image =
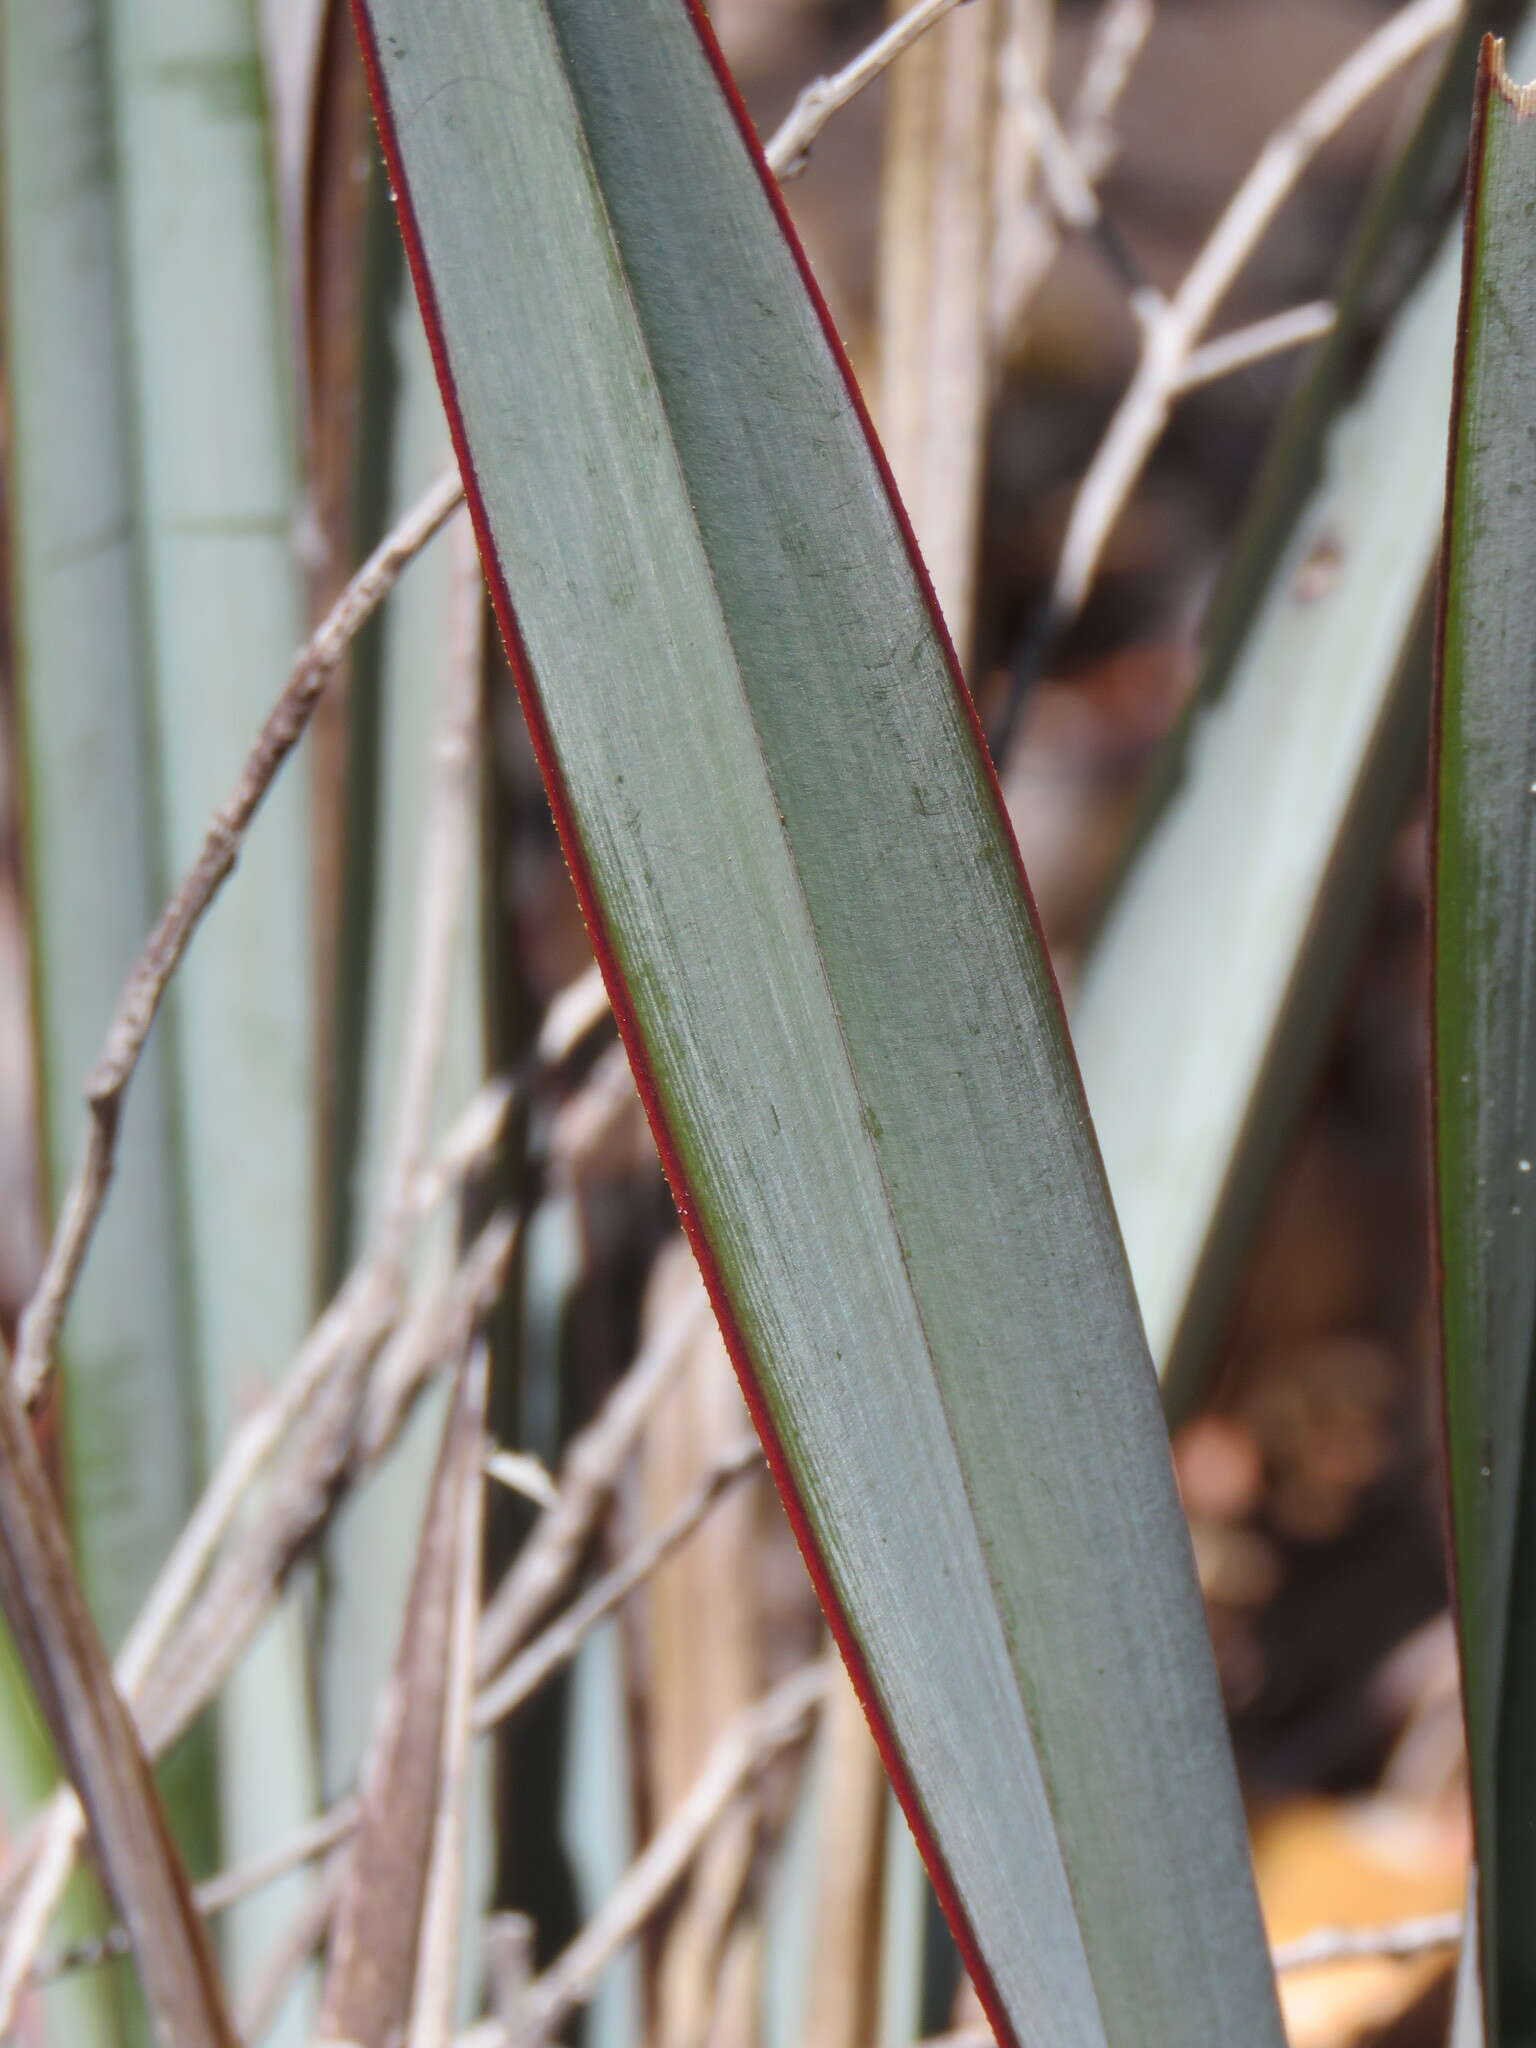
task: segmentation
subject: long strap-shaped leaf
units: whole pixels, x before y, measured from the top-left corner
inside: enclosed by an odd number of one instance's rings
[[[1428,707],[1428,595],[1439,537],[1460,236],[1438,237],[1460,167],[1448,143],[1464,134],[1476,32],[1460,32],[1410,148],[1368,212],[1339,281],[1337,327],[1283,418],[1205,628],[1198,687],[1159,765],[1158,789],[1091,951],[1072,1013],[1073,1034],[1168,1412],[1176,1422],[1200,1395],[1259,1216],[1336,1011],[1391,838],[1421,769]],[[1521,42],[1536,52],[1530,19]]]
[[[129,398],[138,619],[154,751],[155,841],[163,888],[186,868],[206,829],[210,792],[228,787],[298,636],[301,608],[294,530],[298,505],[269,135],[259,61],[257,10],[242,0],[101,0],[111,67],[110,129],[120,221],[120,375]],[[311,1010],[306,924],[307,834],[303,791],[296,779],[274,793],[264,832],[244,851],[225,906],[178,973],[166,1011],[178,1173],[179,1288],[183,1291],[209,1460],[226,1439],[246,1392],[294,1349],[310,1320],[313,1252]],[[280,1608],[224,1691],[217,1720],[222,1846],[236,1860],[261,1852],[310,1815],[315,1790],[302,1616],[291,1603]],[[235,1909],[223,1936],[238,1993],[297,1905],[294,1879]],[[308,2040],[302,1998],[291,1999],[275,2037],[281,2048]],[[56,687],[86,689],[90,678],[66,677]]]
[[[484,553],[571,863],[679,1202],[811,1564],[999,2030],[1049,2048],[1280,2039],[1221,1710],[1147,1354],[1053,987],[996,789],[856,399],[702,25],[673,0],[360,0],[374,90]]]
[[[1536,1883],[1536,1527],[1531,1504],[1530,1385],[1536,1330],[1536,585],[1531,572],[1536,553],[1536,276],[1530,223],[1536,210],[1536,91],[1514,87],[1504,69],[1501,43],[1484,43],[1474,128],[1442,586],[1436,811],[1434,1001],[1437,1204],[1453,1532],[1480,1880],[1484,2009],[1488,2041],[1521,2041],[1536,2033],[1536,1954],[1529,1939]]]

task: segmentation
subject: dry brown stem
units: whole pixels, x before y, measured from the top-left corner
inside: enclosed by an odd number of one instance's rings
[[[716,1503],[739,1482],[760,1467],[762,1452],[757,1437],[743,1439],[717,1459],[691,1492],[659,1527],[645,1536],[500,1673],[482,1685],[475,1712],[475,1729],[483,1733],[518,1707],[575,1655],[583,1640],[698,1529]]]
[[[820,1661],[800,1667],[745,1713],[717,1742],[688,1795],[662,1826],[592,1920],[530,1988],[523,2003],[524,2031],[517,2048],[544,2048],[590,1997],[606,1966],[663,1905],[721,1819],[773,1759],[804,1736],[825,1693],[829,1668]],[[460,2048],[506,2048],[498,2021],[489,2021],[460,2036]]]
[[[234,867],[250,824],[287,757],[305,730],[327,681],[355,634],[380,604],[402,569],[446,522],[463,498],[457,476],[443,478],[374,551],[296,658],[290,676],[228,798],[214,815],[198,855],[155,925],[131,970],[86,1093],[90,1113],[85,1155],[66,1196],[41,1277],[21,1320],[15,1371],[24,1400],[33,1401],[47,1377],[60,1328],[113,1177],[123,1098],[167,988],[195,931]]]
[[[159,2038],[194,2048],[236,2048],[218,1971],[132,1721],[79,1585],[62,1519],[7,1359],[0,1351],[0,1602],[52,1737],[85,1812],[105,1884],[124,1925]]]

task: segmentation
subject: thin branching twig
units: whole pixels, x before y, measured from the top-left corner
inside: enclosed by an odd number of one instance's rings
[[[1459,1910],[1368,1928],[1327,1927],[1273,1948],[1272,1963],[1278,1974],[1365,1961],[1408,1960],[1459,1945],[1464,1921]],[[996,2048],[992,2030],[982,2027],[967,2027],[925,2038],[916,2048]]]
[[[1273,1948],[1274,1969],[1281,1973],[1338,1965],[1361,1960],[1409,1960],[1427,1953],[1460,1945],[1464,1918],[1458,1910],[1445,1913],[1421,1916],[1382,1926],[1363,1928],[1323,1927]]]
[[[1186,361],[1176,389],[1179,395],[1253,365],[1272,356],[1321,338],[1331,331],[1336,322],[1336,309],[1330,301],[1318,299],[1248,323],[1192,350]]]
[[[474,1711],[476,1730],[483,1733],[516,1709],[574,1656],[587,1636],[690,1538],[724,1495],[761,1466],[762,1447],[754,1434],[727,1449],[710,1465],[690,1492],[656,1529],[632,1546],[611,1569],[495,1677],[483,1685]]]
[[[525,1641],[579,1569],[594,1532],[656,1400],[688,1355],[689,1346],[708,1320],[708,1305],[701,1286],[696,1286],[665,1326],[648,1342],[593,1421],[572,1441],[561,1467],[557,1502],[538,1522],[485,1607],[481,1623],[478,1673],[482,1683],[488,1683]]]
[[[1060,250],[1065,230],[1088,233],[1102,229],[1098,187],[1113,163],[1118,146],[1116,119],[1119,105],[1154,18],[1152,0],[1105,0],[1091,35],[1088,53],[1069,117],[1064,125],[1036,83],[1015,73],[1010,86],[1032,126],[1043,195],[1032,189],[1002,194],[994,254],[993,339],[998,352],[1007,348]],[[1100,233],[1107,253],[1120,265],[1119,244]]]
[[[811,145],[834,114],[865,90],[908,48],[960,4],[960,0],[919,0],[838,72],[813,80],[801,90],[790,112],[764,148],[768,164],[783,181],[792,178],[804,167]]]
[[[128,977],[98,1062],[86,1086],[89,1122],[85,1155],[66,1196],[40,1279],[21,1320],[15,1369],[23,1399],[33,1401],[48,1375],[58,1335],[113,1176],[123,1101],[161,1002],[190,940],[234,867],[249,826],[281,768],[307,726],[328,679],[358,631],[383,600],[405,566],[446,522],[463,498],[457,476],[442,478],[373,552],[297,656],[289,677],[226,801],[214,815],[199,852],[150,934]]]
[[[388,1328],[339,1317],[344,1337],[323,1368],[315,1358],[303,1382],[309,1404],[273,1397],[264,1413],[266,1435],[278,1410],[292,1425],[291,1470],[209,1580],[206,1590],[149,1653],[142,1638],[132,1686],[123,1682],[148,1751],[158,1756],[214,1697],[280,1589],[290,1566],[333,1507],[348,1458],[357,1386]],[[7,1886],[6,1915],[0,1938],[0,2033],[8,2025],[72,1868],[83,1816],[72,1793],[61,1790],[42,1812],[19,1851]],[[395,1345],[416,1361],[415,1378],[432,1362],[460,1350],[499,1291],[516,1230],[511,1218],[491,1217],[457,1270],[424,1298],[402,1325]],[[219,1486],[220,1504],[237,1511],[239,1497],[231,1483]],[[246,1455],[243,1468],[252,1474],[257,1461]],[[193,1575],[177,1573],[185,1587]],[[196,1530],[199,1547],[208,1529]],[[278,1394],[291,1395],[291,1381]]]
[[[830,1667],[819,1661],[801,1667],[745,1712],[717,1741],[691,1790],[632,1865],[587,1926],[529,1988],[522,2006],[524,2032],[518,2048],[544,2048],[589,1998],[612,1958],[633,1940],[665,1902],[708,1837],[744,1791],[778,1755],[804,1737],[825,1694]],[[507,2048],[498,2020],[481,2023],[459,2037],[459,2048]]]
[[[1413,0],[1366,40],[1267,141],[1171,298],[1143,291],[1136,302],[1142,342],[1136,370],[1078,490],[1060,554],[1053,592],[1053,619],[1058,628],[1075,617],[1085,599],[1111,531],[1137,481],[1188,374],[1189,361],[1217,309],[1280,208],[1321,147],[1377,89],[1456,22],[1461,0]]]
[[[534,1530],[523,1550],[542,1560],[525,1583],[537,1604],[519,1600],[511,1612],[519,1629],[527,1615],[535,1621],[560,1594],[579,1565],[646,1414],[674,1366],[674,1349],[685,1350],[700,1326],[703,1296],[691,1293],[665,1331],[646,1348],[567,1459],[560,1498]],[[540,1682],[566,1663],[595,1624],[657,1571],[739,1481],[761,1465],[761,1450],[756,1438],[744,1439],[717,1462],[683,1503],[566,1612],[556,1617],[506,1672],[520,1698],[502,1703],[498,1719],[532,1692],[526,1676],[537,1671]],[[196,1903],[205,1917],[220,1913],[347,1840],[358,1822],[356,1796],[349,1795],[267,1854],[218,1875],[196,1890]],[[41,1982],[75,1969],[93,1967],[125,1952],[121,1930],[111,1930],[102,1938],[64,1952],[35,1973]],[[495,1670],[486,1616],[478,1620],[475,1662],[479,1670]],[[68,1876],[68,1859],[61,1865],[42,1863],[46,1883],[56,1890]],[[45,1816],[56,1822],[61,1810],[57,1803]],[[79,1827],[72,1799],[64,1809]],[[75,1837],[67,1832],[64,1847],[72,1854]]]

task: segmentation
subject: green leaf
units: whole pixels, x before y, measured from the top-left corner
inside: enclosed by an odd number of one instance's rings
[[[1536,2036],[1536,1961],[1528,1938],[1536,1892],[1536,1531],[1530,1479],[1530,1380],[1536,1332],[1536,731],[1536,596],[1530,570],[1536,539],[1536,481],[1529,456],[1536,429],[1536,270],[1531,261],[1531,223],[1536,204],[1536,96],[1511,84],[1498,43],[1484,43],[1475,116],[1443,566],[1434,870],[1434,999],[1437,1214],[1453,1540],[1478,1857],[1484,2006],[1488,2040],[1507,2043]]]
[[[58,8],[3,13],[7,385],[14,423],[8,458],[27,893],[46,1176],[56,1196],[67,1183],[83,1139],[82,1095],[127,972],[158,907],[152,787],[135,580],[131,421],[122,400],[118,339],[116,201],[103,29],[93,0],[68,0]],[[174,1184],[163,1046],[151,1044],[124,1121],[116,1189],[68,1320],[67,1354],[70,1479],[82,1575],[104,1633],[115,1643],[127,1628],[189,1506],[195,1465],[176,1290]]]
[[[1000,2030],[1050,2045],[1281,2040],[1220,1704],[1149,1362],[1058,1008],[997,793],[850,386],[701,29],[676,0],[371,0],[362,7],[377,102],[503,628],[520,650],[531,717],[563,834],[678,1198],[812,1564]]]
[[[1272,1173],[1308,1086],[1422,753],[1428,702],[1428,592],[1438,540],[1459,247],[1453,235],[1435,252],[1358,380],[1355,366],[1413,252],[1402,245],[1439,217],[1434,201],[1446,182],[1444,140],[1464,123],[1467,34],[1404,162],[1368,216],[1342,282],[1339,326],[1291,408],[1211,616],[1198,686],[1171,748],[1138,843],[1094,946],[1073,1012],[1073,1034],[1169,1413],[1177,1420],[1195,1400]]]
[[[121,980],[163,896],[198,844],[299,638],[295,465],[287,395],[288,323],[278,282],[268,143],[253,11],[242,0],[75,1],[7,19],[8,318],[18,417],[18,587],[27,768],[29,872],[51,1178],[59,1186],[82,1138],[79,1092],[106,1030]],[[281,789],[225,906],[179,975],[128,1115],[120,1180],[65,1335],[72,1503],[87,1585],[109,1640],[117,1640],[185,1515],[194,1478],[257,1380],[283,1367],[309,1321],[313,1262],[306,837],[302,787]],[[308,1713],[296,1608],[278,1614],[231,1687],[218,1719],[228,1770],[215,1797],[206,1776],[177,1805],[205,1842],[220,1804],[228,1854],[238,1859],[276,1841],[311,1810]],[[294,1880],[232,1918],[236,1957],[263,1947],[293,1897]]]
[[[158,905],[143,665],[135,580],[131,417],[121,385],[117,199],[104,27],[96,0],[64,0],[56,7],[0,10],[0,146],[3,150],[8,507],[33,1025],[45,1181],[54,1200],[68,1183],[83,1137],[82,1096],[124,978]],[[197,1457],[195,1407],[178,1292],[178,1216],[164,1045],[151,1043],[124,1117],[115,1190],[73,1305],[65,1337],[64,1464],[72,1533],[83,1584],[108,1642],[119,1642],[189,1509]],[[0,1777],[8,1825],[18,1830],[55,1773],[7,1648],[0,1688]],[[116,2037],[111,1980],[88,1975],[48,1994],[63,2039],[86,2044]],[[165,1786],[186,1846],[210,1853],[211,1761],[195,1747],[174,1765]],[[90,1933],[93,1923],[78,1893],[65,1920],[65,1938]]]

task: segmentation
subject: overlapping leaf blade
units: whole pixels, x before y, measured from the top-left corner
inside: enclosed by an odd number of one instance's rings
[[[1221,1714],[1149,1365],[1057,1006],[993,784],[848,386],[695,24],[677,2],[467,5],[373,0],[361,8],[381,112],[504,626],[517,634],[550,788],[680,1201],[814,1561],[1002,2028],[1056,2048],[1112,2041],[1279,2040]]]
[[[7,488],[11,515],[10,600],[21,746],[19,759],[42,1170],[53,1198],[68,1184],[82,1139],[81,1095],[124,976],[157,907],[153,806],[134,557],[132,418],[121,380],[118,221],[105,26],[97,0],[67,0],[65,5],[0,14],[0,87],[3,97]],[[119,1641],[189,1508],[196,1461],[195,1408],[178,1290],[178,1216],[166,1063],[161,1043],[149,1046],[122,1130],[116,1191],[68,1321],[62,1459],[81,1579],[108,1642]],[[54,1773],[24,1682],[6,1660],[0,1796],[16,1829]],[[112,1981],[98,1975],[56,1988],[47,2003],[72,2042],[112,2039]],[[195,1745],[171,1766],[169,1809],[205,1854],[212,1789],[207,1748]],[[78,1901],[68,1924],[84,1933]]]
[[[1452,234],[1425,264],[1420,246],[1438,219],[1464,122],[1471,30],[1459,36],[1412,148],[1374,206],[1340,285],[1340,324],[1291,408],[1211,616],[1196,693],[1161,770],[1159,790],[1091,955],[1073,1015],[1073,1032],[1168,1409],[1177,1419],[1196,1397],[1256,1218],[1314,1066],[1421,754],[1428,702],[1428,594],[1438,536],[1459,247]],[[1359,359],[1409,264],[1422,273],[1358,376]],[[1520,43],[1536,62],[1536,33],[1524,28]]]
[[[1483,2008],[1488,2040],[1519,2043],[1536,2035],[1536,1964],[1528,1935],[1536,1897],[1536,1523],[1531,1510],[1530,1391],[1536,1332],[1536,602],[1530,571],[1536,544],[1536,479],[1529,454],[1536,431],[1536,275],[1530,234],[1536,196],[1536,96],[1511,84],[1498,43],[1484,44],[1474,130],[1443,571],[1436,786],[1434,999],[1437,1208],[1452,1524],[1479,1871]]]
[[[295,451],[287,398],[288,352],[255,15],[241,0],[147,7],[77,0],[6,17],[7,350],[17,426],[14,480],[29,892],[49,1170],[57,1192],[82,1142],[80,1095],[126,972],[160,899],[197,844],[299,636]],[[128,1109],[118,1190],[64,1334],[71,1500],[87,1590],[110,1642],[118,1640],[188,1510],[193,1479],[258,1377],[282,1364],[308,1322],[312,1275],[305,836],[301,789],[277,796],[272,826],[235,882],[229,920],[217,922],[181,975]],[[264,1846],[310,1809],[307,1709],[294,1611],[279,1616],[231,1687],[220,1722],[235,1767],[222,1784],[228,1850]],[[204,1776],[177,1808],[205,1861],[218,1808],[204,1754]],[[284,1910],[283,1888],[232,1918],[236,1950]]]

